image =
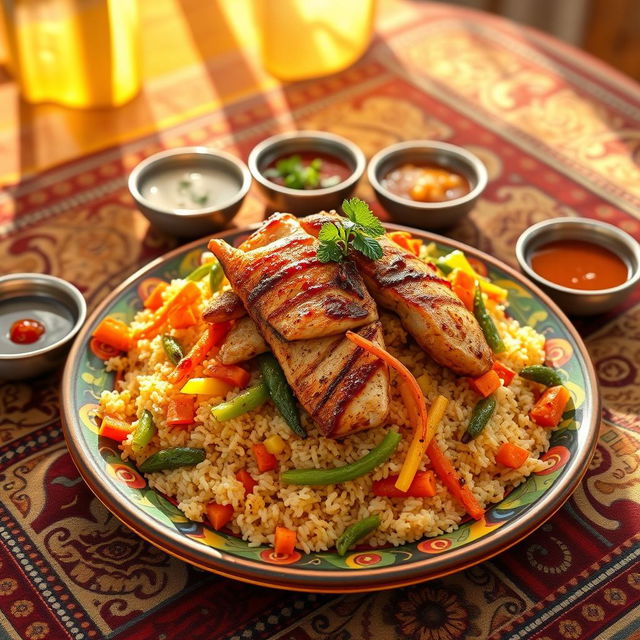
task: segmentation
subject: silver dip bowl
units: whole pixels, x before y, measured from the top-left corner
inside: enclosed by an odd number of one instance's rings
[[[522,271],[552,297],[563,310],[572,315],[591,315],[606,312],[620,304],[629,296],[640,280],[640,245],[627,233],[610,224],[586,218],[565,217],[546,220],[533,225],[521,234],[516,245],[516,257]],[[560,285],[544,278],[534,271],[531,265],[531,258],[536,249],[543,245],[559,240],[581,240],[605,247],[623,260],[628,270],[628,278],[624,283],[612,288],[596,290],[587,290],[575,289]]]
[[[324,210],[339,209],[344,199],[352,194],[365,169],[366,161],[364,154],[354,143],[338,135],[319,131],[298,131],[275,135],[264,140],[254,147],[249,156],[248,161],[249,168],[261,191],[273,209],[298,215],[312,214]],[[347,178],[332,186],[314,189],[295,189],[280,185],[266,177],[263,172],[276,160],[285,156],[298,154],[304,152],[314,152],[328,154],[343,162],[351,172]]]
[[[0,277],[0,379],[11,381],[36,377],[62,365],[73,339],[86,319],[86,303],[81,293],[76,287],[62,279],[53,276],[33,273],[18,273]],[[14,322],[23,319],[36,320],[44,325],[45,330],[41,338],[30,344],[17,344],[9,339],[10,329]]]
[[[459,146],[443,142],[424,140],[416,140],[398,143],[385,148],[373,156],[368,165],[368,178],[380,203],[388,212],[394,221],[405,225],[429,230],[449,227],[457,223],[467,215],[487,185],[488,175],[485,166],[474,154]],[[384,179],[391,171],[406,163],[417,165],[423,164],[432,165],[451,170],[466,177],[470,186],[470,191],[465,195],[454,199],[436,202],[422,202],[403,197],[391,192],[383,184]]]
[[[142,214],[154,225],[170,235],[187,238],[197,238],[219,231],[228,225],[238,211],[251,185],[251,176],[246,166],[242,161],[227,153],[203,147],[181,147],[158,152],[139,163],[130,174],[128,184],[129,191]],[[203,201],[201,206],[185,208],[172,204],[166,193],[151,200],[148,186],[166,179],[179,180],[179,176],[191,172],[208,174],[211,180],[222,181],[228,194],[222,199],[215,199],[210,203]]]

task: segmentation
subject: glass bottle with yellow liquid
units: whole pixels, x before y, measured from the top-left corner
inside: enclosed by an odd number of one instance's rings
[[[372,37],[376,5],[376,0],[258,0],[258,17],[262,40],[261,44],[263,63],[268,71],[281,80],[292,81],[328,75],[339,71],[351,65],[366,51]]]
[[[73,107],[117,106],[126,102],[136,94],[140,86],[137,50],[137,13],[136,0],[0,0],[9,48],[11,70],[20,85],[22,96],[29,102],[54,102]]]

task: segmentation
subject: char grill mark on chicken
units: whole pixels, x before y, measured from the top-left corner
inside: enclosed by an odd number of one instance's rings
[[[437,362],[461,375],[478,377],[491,368],[493,359],[491,351],[475,317],[451,290],[449,282],[439,277],[430,266],[383,235],[378,240],[383,250],[383,257],[378,260],[371,260],[354,251],[351,256],[371,293],[378,304],[398,314],[404,326],[422,348]],[[302,226],[311,234],[317,236],[323,224],[327,222],[340,223],[343,219],[335,213],[324,212],[301,219]]]

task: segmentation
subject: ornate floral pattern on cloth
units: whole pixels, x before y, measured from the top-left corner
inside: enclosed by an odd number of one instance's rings
[[[40,640],[119,638],[268,638],[275,635],[286,640],[417,639],[421,640],[598,638],[625,639],[637,635],[640,616],[640,453],[640,295],[640,291],[615,313],[578,324],[597,368],[604,406],[598,450],[578,491],[550,521],[512,549],[477,567],[428,583],[370,595],[326,596],[268,590],[210,575],[170,557],[143,541],[112,517],[84,485],[67,453],[61,435],[56,375],[27,383],[0,383],[0,637]],[[382,146],[408,138],[434,138],[465,145],[480,156],[488,167],[491,182],[468,222],[453,229],[450,235],[514,264],[513,245],[520,232],[535,221],[560,215],[585,216],[612,222],[640,239],[640,176],[638,166],[640,131],[640,90],[596,62],[548,38],[480,14],[437,6],[413,7],[401,23],[384,33],[356,66],[332,78],[289,86],[267,96],[256,96],[176,127],[162,136],[167,145],[208,144],[246,156],[255,142],[274,131],[292,126],[332,130],[355,140],[369,155]],[[137,267],[174,246],[175,241],[148,227],[127,194],[124,178],[133,165],[161,147],[156,138],[143,139],[75,161],[22,185],[15,199],[0,201],[0,253],[3,272],[40,271],[64,277],[80,287],[92,307]],[[235,222],[240,226],[264,216],[262,202],[252,192]],[[562,344],[551,345],[548,358],[563,358]],[[372,190],[363,182],[359,194],[373,202]]]

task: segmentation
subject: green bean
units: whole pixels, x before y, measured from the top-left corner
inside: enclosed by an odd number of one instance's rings
[[[474,314],[484,334],[488,344],[494,353],[499,353],[505,351],[505,345],[493,321],[486,308],[480,287],[476,285],[474,296]]]
[[[257,408],[263,404],[269,397],[267,386],[262,382],[252,387],[251,387],[232,399],[217,405],[211,409],[211,413],[214,418],[219,421],[225,421],[236,418],[241,415]]]
[[[170,361],[175,365],[177,365],[183,357],[184,354],[180,345],[175,338],[167,334],[162,335],[162,342],[165,353]]]
[[[143,461],[139,466],[139,470],[143,473],[151,473],[164,470],[170,470],[188,466],[192,466],[202,462],[205,458],[205,450],[200,448],[180,447],[167,449],[158,451]]]
[[[152,414],[149,410],[144,410],[132,435],[131,445],[134,451],[138,451],[144,448],[152,439],[156,432],[156,428]]]
[[[301,423],[295,398],[281,367],[275,358],[272,353],[265,353],[258,357],[258,361],[263,381],[266,385],[270,396],[274,404],[292,431],[302,438],[306,438],[307,434]]]
[[[209,284],[211,293],[218,291],[224,279],[224,273],[220,264],[217,260],[211,263],[211,270],[209,274]]]
[[[401,435],[396,431],[388,432],[379,444],[367,454],[355,462],[340,467],[325,469],[294,469],[286,471],[281,474],[281,480],[285,483],[289,484],[317,486],[322,485],[336,484],[355,479],[370,472],[375,468],[389,459],[396,449],[401,439]]]
[[[344,556],[347,552],[349,548],[361,539],[365,537],[380,526],[381,521],[379,516],[375,515],[363,519],[349,526],[336,541],[336,550],[340,556]]]
[[[497,403],[495,396],[492,395],[479,401],[474,408],[467,428],[461,439],[463,443],[467,443],[479,435],[485,427],[496,409]]]
[[[198,281],[202,279],[209,274],[213,263],[209,262],[200,265],[197,267],[184,278],[185,280],[194,281]]]
[[[437,259],[435,263],[438,268],[444,275],[448,275],[453,271],[453,267],[452,267],[447,264],[442,260],[447,257],[445,256],[442,257]]]
[[[548,387],[563,385],[563,380],[557,371],[549,367],[542,365],[533,365],[523,368],[519,373],[520,376],[528,380],[542,384]]]

